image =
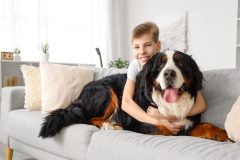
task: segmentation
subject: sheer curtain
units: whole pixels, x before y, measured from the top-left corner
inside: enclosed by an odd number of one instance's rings
[[[107,67],[108,64],[110,60],[114,60],[120,57],[124,57],[125,56],[123,50],[124,50],[122,40],[123,29],[126,24],[124,22],[125,15],[123,14],[124,8],[124,1],[122,0],[92,0],[92,13],[91,21],[92,33],[91,38],[92,44],[92,48],[96,46],[100,48],[102,54],[104,66]]]
[[[40,45],[47,42],[50,47],[50,61],[53,62],[81,63],[88,64],[95,64],[99,65],[99,58],[95,50],[96,47],[100,48],[103,59],[104,67],[107,67],[108,62],[121,56],[121,52],[120,35],[121,29],[119,24],[121,19],[120,15],[120,0],[38,0],[1,0],[0,22],[1,26],[0,39],[0,51],[12,51],[16,47],[20,48],[22,60],[27,60],[38,61],[40,53]]]

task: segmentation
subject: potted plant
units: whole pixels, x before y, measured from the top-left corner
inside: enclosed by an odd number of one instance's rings
[[[110,69],[112,67],[117,68],[128,68],[129,64],[130,63],[126,60],[123,60],[119,57],[117,60],[111,61],[110,62],[110,63],[108,64]]]
[[[20,61],[21,60],[20,53],[21,55],[21,50],[20,49],[16,47],[13,52],[13,60]]]
[[[41,50],[42,52],[41,61],[46,62],[48,62],[49,58],[49,47],[48,43],[44,43],[46,44],[41,44]]]

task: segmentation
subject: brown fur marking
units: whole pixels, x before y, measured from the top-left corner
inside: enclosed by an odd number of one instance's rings
[[[191,82],[188,78],[184,77],[183,76],[184,80],[184,81],[188,88],[191,84]]]
[[[219,141],[227,141],[229,140],[227,134],[225,130],[221,128],[219,128],[209,123],[201,123],[195,127],[190,131],[190,135],[192,136],[208,139]]]
[[[166,126],[159,125],[155,127],[159,128],[158,129],[158,133],[156,134],[161,135],[168,136],[173,134],[165,127]]]
[[[92,124],[98,127],[99,128],[101,128],[104,122],[106,122],[111,115],[115,112],[118,107],[118,99],[116,93],[112,90],[114,89],[110,89],[111,93],[111,98],[110,102],[106,108],[103,115],[104,116],[92,118],[90,121],[91,123]]]
[[[107,122],[106,121],[105,119],[99,118],[92,118],[91,120],[91,124],[92,124],[97,127],[100,128],[102,127],[103,123]]]

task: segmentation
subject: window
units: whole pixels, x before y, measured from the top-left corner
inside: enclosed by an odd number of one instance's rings
[[[99,66],[99,60],[95,50],[96,47],[100,48],[102,54],[104,67],[107,67],[108,62],[119,57],[124,57],[121,45],[121,20],[125,20],[122,16],[120,8],[123,8],[123,1],[119,0],[0,0],[0,47],[1,51],[12,51],[16,47],[20,48],[22,60],[38,61],[40,54],[40,45],[48,42],[50,49],[50,62],[64,62],[73,63],[96,64]]]
[[[1,40],[3,43],[2,49],[6,51],[12,51],[15,47],[19,47],[22,52],[22,60],[39,60],[38,56],[40,55],[40,44],[48,42],[50,48],[50,61],[55,62],[64,62],[79,63],[92,64],[96,63],[92,57],[96,56],[91,45],[91,1],[87,0],[53,0],[49,1],[45,0],[14,0],[10,2],[6,0],[5,3],[5,10],[3,16],[3,36]]]

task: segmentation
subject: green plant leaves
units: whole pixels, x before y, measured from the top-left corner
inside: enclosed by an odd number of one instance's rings
[[[108,64],[110,69],[112,67],[115,68],[128,68],[129,64],[130,63],[126,60],[123,60],[119,57],[117,60],[111,61],[110,62],[110,63]]]
[[[44,43],[46,44],[41,44],[41,48],[43,52],[44,54],[45,52],[45,54],[49,52],[49,47],[48,43]]]
[[[15,48],[13,52],[16,54],[20,54],[21,52],[22,51],[18,48]]]

